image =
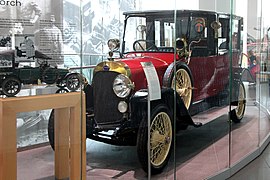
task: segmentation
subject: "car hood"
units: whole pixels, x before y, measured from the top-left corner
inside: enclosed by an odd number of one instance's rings
[[[99,71],[113,71],[124,74],[130,78],[135,85],[135,90],[143,89],[147,88],[147,83],[146,79],[141,63],[144,62],[152,62],[157,72],[160,81],[160,85],[162,85],[162,82],[163,76],[168,66],[173,60],[166,61],[160,58],[149,56],[143,55],[145,56],[140,56],[136,55],[131,57],[126,57],[122,59],[117,59],[113,61],[105,61],[98,64],[95,69],[94,72],[95,73]]]
[[[148,56],[144,56],[142,57],[136,57],[123,59],[122,62],[123,62],[128,65],[131,70],[131,72],[137,71],[138,70],[142,70],[142,66],[141,63],[144,62],[152,62],[152,63],[156,69],[157,71],[161,68],[163,67],[167,67],[168,66],[168,62],[165,61],[161,59],[153,57]]]

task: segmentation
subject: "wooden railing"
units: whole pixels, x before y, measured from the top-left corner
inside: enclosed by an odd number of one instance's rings
[[[46,95],[42,95],[23,97],[0,98],[0,180],[17,180],[17,153],[16,130],[16,114],[20,112],[26,112],[49,109],[55,109],[55,179],[86,180],[86,139],[85,122],[86,124],[85,115],[85,95],[81,92],[74,92],[72,93]],[[33,167],[33,169],[39,167]]]

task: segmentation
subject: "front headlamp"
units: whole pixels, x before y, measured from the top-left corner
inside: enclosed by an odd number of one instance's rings
[[[118,108],[119,112],[124,113],[126,112],[128,108],[128,104],[124,101],[120,101],[118,104]]]
[[[130,79],[126,76],[122,74],[119,74],[115,79],[113,83],[113,90],[116,95],[121,98],[125,98],[130,94],[132,87],[133,89],[133,84],[132,84]]]
[[[107,43],[108,46],[111,51],[114,51],[119,49],[120,45],[120,41],[117,39],[109,39]]]

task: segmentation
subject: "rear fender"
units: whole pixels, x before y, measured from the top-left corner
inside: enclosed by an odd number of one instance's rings
[[[236,104],[238,103],[238,99],[239,87],[242,82],[255,82],[255,80],[251,74],[249,69],[245,68],[238,67],[236,68],[237,67],[233,68],[232,83],[231,100],[231,105]]]
[[[242,82],[249,82],[254,83],[256,80],[249,69],[247,68],[239,68],[240,73],[241,75],[240,77]]]

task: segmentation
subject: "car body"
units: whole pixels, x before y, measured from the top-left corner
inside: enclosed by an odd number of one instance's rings
[[[71,73],[68,69],[53,67],[49,65],[47,60],[51,58],[45,55],[38,51],[35,52],[35,57],[40,66],[36,67],[26,66],[20,67],[18,66],[19,62],[17,62],[15,56],[16,50],[6,50],[0,52],[0,82],[1,94],[8,96],[14,96],[19,93],[23,84],[36,84],[41,83],[52,84],[56,83],[60,87],[66,87],[72,91],[79,89],[81,82],[81,76],[77,73]]]
[[[171,150],[174,124],[176,129],[186,129],[188,125],[199,127],[203,124],[192,121],[192,115],[199,112],[197,105],[206,100],[213,105],[229,104],[235,108],[230,112],[232,121],[239,122],[243,118],[245,107],[245,90],[242,81],[242,74],[245,70],[241,66],[241,51],[240,42],[242,21],[241,17],[233,16],[234,30],[230,32],[230,15],[226,14],[207,11],[195,11],[187,10],[165,11],[137,11],[124,13],[125,21],[123,33],[122,46],[120,50],[120,42],[117,38],[109,40],[108,45],[110,49],[108,61],[101,62],[95,67],[92,84],[85,87],[87,116],[87,137],[102,142],[118,145],[137,145],[139,160],[144,170],[148,172],[147,154],[148,132],[148,83],[141,63],[150,62],[154,67],[159,80],[161,91],[161,98],[150,102],[150,126],[151,170],[152,174],[160,173],[167,164]],[[48,125],[50,144],[54,145],[53,131],[54,117],[52,112]],[[173,123],[173,114],[176,113],[176,124]],[[228,87],[232,87],[230,97]],[[236,42],[230,43],[231,38]],[[232,34],[238,35],[232,38]]]

